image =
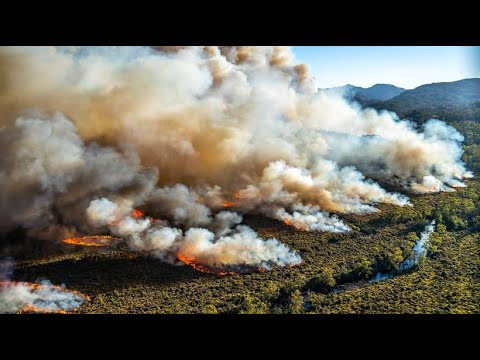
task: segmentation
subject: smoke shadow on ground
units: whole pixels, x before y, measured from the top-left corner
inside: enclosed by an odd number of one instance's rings
[[[71,252],[71,249],[65,248],[61,242],[42,240],[28,237],[24,229],[19,228],[6,234],[0,236],[0,254],[15,258],[16,260],[34,258],[40,256],[45,256]]]
[[[175,266],[163,263],[155,259],[140,255],[133,258],[103,258],[93,257],[77,259],[73,258],[47,263],[32,264],[16,268],[13,276],[15,280],[26,281],[33,281],[44,278],[48,279],[55,284],[65,284],[68,288],[83,292],[91,296],[136,284],[169,284],[197,279],[203,277],[216,277],[217,275],[199,272],[188,266]]]

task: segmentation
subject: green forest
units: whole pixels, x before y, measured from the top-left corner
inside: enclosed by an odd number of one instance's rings
[[[341,216],[354,231],[341,234],[297,231],[277,221],[258,216],[245,216],[245,222],[265,237],[275,237],[301,253],[303,263],[289,268],[278,268],[271,271],[223,276],[199,272],[188,266],[171,266],[139,253],[129,252],[124,244],[114,249],[68,249],[64,255],[19,262],[16,277],[31,280],[38,274],[90,295],[91,300],[79,309],[80,313],[223,313],[229,314],[340,313],[479,313],[480,275],[480,182],[475,178],[467,182],[467,187],[458,189],[454,192],[410,196],[413,207],[381,205],[379,212],[361,216]],[[463,157],[468,167],[478,175],[480,171],[480,122],[466,120],[451,122],[465,137]],[[428,220],[434,219],[438,225],[432,235],[427,256],[411,270],[401,274],[399,264],[407,257]],[[371,284],[368,280],[377,271],[398,273],[395,277]]]

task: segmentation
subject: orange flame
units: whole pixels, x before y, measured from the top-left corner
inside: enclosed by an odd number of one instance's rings
[[[223,201],[222,204],[223,207],[230,207],[235,206],[235,202]]]
[[[218,275],[236,275],[240,273],[260,272],[261,273],[269,271],[265,267],[254,267],[254,266],[235,269],[231,268],[232,269],[221,269],[213,267],[208,266],[200,263],[195,257],[185,252],[181,253],[177,253],[177,259],[190,266],[196,270],[201,272],[208,273],[212,273]]]
[[[232,272],[228,272],[209,267],[202,264],[191,255],[186,253],[178,253],[177,256],[178,260],[179,260],[188,265],[201,272],[208,273],[213,273],[219,275],[232,275],[236,273]]]
[[[137,209],[132,209],[130,216],[131,216],[137,219],[142,218],[146,215],[141,211]],[[108,223],[108,225],[113,226],[118,226],[122,220],[122,217],[118,216],[112,220],[111,219]]]
[[[122,239],[120,238],[114,237],[106,235],[93,235],[89,236],[77,237],[67,238],[62,241],[67,244],[73,245],[93,247],[102,247],[111,245],[116,243]]]
[[[294,228],[298,231],[308,231],[308,228],[304,227],[306,226],[298,222],[295,222],[295,220],[285,219],[284,218],[283,223]]]
[[[221,203],[223,207],[230,207],[238,205],[236,201],[228,201],[224,200],[226,201],[222,201],[222,203]],[[240,198],[240,193],[238,192],[239,193],[234,193],[233,196],[236,200],[239,200]]]
[[[131,215],[132,216],[137,219],[144,218],[146,217],[145,213],[137,209],[133,209]],[[161,220],[148,216],[147,218],[153,223],[157,223],[161,222]]]
[[[18,311],[17,310],[17,314],[33,313],[42,314],[68,314],[69,312],[65,310],[49,310],[40,308],[30,304],[28,304]],[[78,310],[76,309],[70,312],[75,312]]]
[[[145,215],[142,211],[135,209],[133,209],[132,212],[132,216],[138,219],[139,218],[143,218]]]
[[[24,286],[28,287],[33,291],[39,290],[43,288],[53,289],[78,296],[82,298],[86,301],[91,301],[90,297],[79,292],[74,290],[69,290],[59,286],[55,285],[46,285],[35,283],[26,282],[8,281],[0,281],[0,287],[16,286],[20,284]],[[50,310],[35,306],[31,304],[26,304],[24,307],[17,311],[17,314],[30,313],[55,314],[65,314],[72,313],[78,311],[78,307],[70,311],[62,310]]]

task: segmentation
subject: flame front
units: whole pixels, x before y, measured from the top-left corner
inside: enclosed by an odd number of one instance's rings
[[[285,219],[284,218],[283,223],[289,226],[294,228],[299,231],[308,231],[308,229],[305,224],[302,223],[298,221],[290,219]]]
[[[226,201],[222,201],[222,203],[221,203],[223,207],[232,207],[237,205],[237,202],[235,201],[230,201],[224,200]],[[238,192],[236,193],[234,193],[232,197],[237,200],[240,200],[240,193]]]
[[[120,238],[114,237],[106,235],[93,235],[91,236],[75,237],[67,238],[62,241],[67,244],[73,245],[93,247],[102,247],[111,245],[116,243],[122,239]]]
[[[137,209],[133,209],[132,211],[132,215],[133,217],[139,219],[137,218],[142,218],[146,215],[143,212]]]
[[[70,312],[65,310],[53,310],[53,311],[45,309],[40,308],[30,304],[28,304],[18,311],[17,310],[17,314],[33,313],[42,314],[66,314],[77,311],[77,309],[74,309],[74,310]]]
[[[223,271],[203,265],[198,261],[192,255],[185,253],[178,253],[177,256],[178,260],[190,266],[196,270],[201,272],[208,273],[213,273],[219,275],[232,275],[236,273],[232,272],[229,272]]]
[[[222,204],[223,207],[231,207],[236,205],[235,202],[223,201]]]
[[[90,301],[90,297],[79,292],[74,290],[69,290],[60,286],[54,285],[48,285],[28,282],[6,281],[0,281],[0,288],[6,288],[21,285],[21,286],[29,288],[31,292],[35,292],[43,290],[54,290],[58,292],[67,293],[79,297],[85,301]],[[65,310],[52,310],[31,304],[25,304],[22,308],[17,311],[17,314],[30,313],[55,314],[65,314],[72,313],[78,311],[78,308],[75,308],[69,311]]]

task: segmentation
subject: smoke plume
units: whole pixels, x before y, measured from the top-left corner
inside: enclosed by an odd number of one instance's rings
[[[54,286],[48,280],[44,280],[37,284],[22,282],[14,282],[10,281],[10,277],[13,271],[13,260],[8,258],[0,261],[0,314],[9,313],[15,313],[19,311],[52,312],[58,312],[71,311],[76,309],[85,301],[85,297],[78,293],[65,289],[64,285],[60,286]]]
[[[167,262],[174,263],[177,257],[185,259],[192,259],[211,268],[231,268],[237,265],[268,269],[275,265],[281,266],[299,264],[300,257],[275,239],[263,240],[248,226],[242,225],[233,226],[242,222],[242,217],[238,214],[227,211],[220,212],[213,217],[206,217],[202,223],[213,230],[191,227],[184,234],[180,229],[167,226],[167,221],[159,222],[150,218],[140,219],[130,216],[133,210],[126,205],[118,205],[107,199],[103,198],[92,201],[87,210],[88,219],[95,226],[107,226],[112,233],[126,238],[131,249],[139,251],[146,251]],[[173,213],[185,213],[183,206],[190,210],[192,204],[180,202],[172,205]]]
[[[406,195],[388,192],[373,180],[393,181],[407,191],[421,193],[451,190],[471,175],[460,160],[462,136],[451,127],[437,120],[429,120],[421,129],[391,113],[362,108],[339,96],[318,91],[306,65],[297,65],[288,47],[206,47],[0,47],[0,148],[2,155],[0,162],[0,229],[5,232],[19,226],[29,229],[29,234],[44,238],[104,231],[127,237],[130,248],[151,253],[165,261],[174,262],[177,256],[187,255],[208,266],[244,264],[265,267],[298,263],[299,256],[274,239],[264,241],[240,222],[244,213],[260,214],[283,221],[301,230],[348,231],[350,227],[341,220],[341,213],[361,214],[376,211],[375,204],[410,205]],[[134,218],[128,212],[138,206],[152,217]]]

